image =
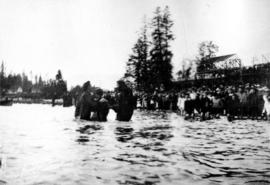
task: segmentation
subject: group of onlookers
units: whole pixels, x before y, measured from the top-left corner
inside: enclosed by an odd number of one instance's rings
[[[161,92],[156,91],[153,93],[140,93],[136,92],[133,96],[132,90],[122,81],[118,81],[116,90],[112,92],[108,92],[104,93],[100,88],[94,92],[89,91],[90,82],[86,82],[83,87],[83,93],[77,98],[76,105],[75,117],[86,120],[103,121],[107,121],[107,116],[109,112],[109,109],[113,109],[117,114],[116,119],[120,121],[129,121],[133,115],[133,111],[135,108],[151,110],[167,110],[176,111],[187,119],[196,119],[205,120],[219,117],[222,115],[227,116],[229,120],[238,119],[266,119],[270,120],[270,90],[266,87],[262,87],[258,85],[252,85],[226,86],[220,85],[212,88],[204,86],[198,88],[194,87],[180,90],[181,91]]]
[[[258,85],[250,86],[252,85],[232,86],[221,86],[223,85],[212,88],[205,87],[195,88],[190,88],[182,90],[179,92],[174,91],[174,92],[161,93],[155,92],[153,94],[139,93],[137,95],[137,107],[139,108],[151,110],[167,110],[178,111],[179,113],[187,118],[193,118],[198,117],[203,120],[219,117],[221,115],[227,115],[229,120],[236,119],[270,119],[270,96],[269,89],[265,87],[263,88]]]

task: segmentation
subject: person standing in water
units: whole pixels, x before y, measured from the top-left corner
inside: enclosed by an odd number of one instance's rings
[[[83,84],[83,91],[80,97],[76,107],[75,113],[75,117],[80,117],[80,119],[86,120],[90,120],[91,112],[95,103],[94,104],[93,97],[90,92],[91,86],[90,81],[88,81]]]
[[[113,106],[114,111],[117,113],[116,120],[121,121],[130,121],[133,114],[134,108],[135,106],[133,94],[131,89],[126,85],[124,81],[120,80],[117,82],[116,95],[116,104],[117,105]]]
[[[104,122],[108,121],[107,120],[107,116],[109,112],[109,103],[104,94],[102,89],[98,89],[96,92],[96,94],[97,94],[99,98],[98,97],[97,109],[96,107],[97,113],[97,121]]]

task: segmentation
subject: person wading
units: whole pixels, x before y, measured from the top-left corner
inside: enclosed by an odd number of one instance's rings
[[[96,93],[98,96],[99,97],[97,105],[97,121],[104,122],[108,121],[107,120],[107,116],[109,112],[109,101],[108,101],[103,93],[103,90],[102,89],[98,89],[96,92]]]
[[[117,94],[116,100],[116,104],[117,105],[113,106],[114,111],[117,113],[116,120],[121,121],[130,121],[133,114],[134,108],[134,98],[132,92],[132,90],[128,87],[127,86],[124,81],[121,80],[117,82],[117,86],[116,90]]]
[[[80,97],[76,107],[75,113],[75,117],[80,117],[80,119],[86,120],[90,120],[91,112],[93,110],[94,104],[93,97],[90,93],[91,85],[89,81],[88,81],[83,84],[83,92]]]

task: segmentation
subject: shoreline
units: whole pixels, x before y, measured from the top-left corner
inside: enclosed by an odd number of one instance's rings
[[[50,99],[38,99],[22,98],[14,98],[13,101],[13,103],[24,104],[52,104],[52,100]],[[55,105],[63,105],[63,101],[62,99],[59,99],[55,100]]]

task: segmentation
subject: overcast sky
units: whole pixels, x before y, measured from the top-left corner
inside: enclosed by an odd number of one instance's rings
[[[270,53],[270,0],[0,0],[0,60],[4,60],[8,70],[18,74],[24,71],[28,73],[39,74],[47,78],[54,78],[58,68],[62,70],[64,79],[68,81],[68,87],[90,80],[94,85],[109,89],[115,87],[115,81],[121,77],[125,70],[125,64],[136,40],[138,32],[142,26],[142,21],[145,14],[149,20],[153,16],[153,12],[157,6],[165,7],[165,5],[169,5],[174,23],[173,29],[176,39],[172,42],[174,72],[180,67],[183,58],[193,58],[197,53],[198,43],[207,40],[213,40],[220,48],[219,55],[233,53],[237,53],[246,65],[250,64],[252,57]]]

